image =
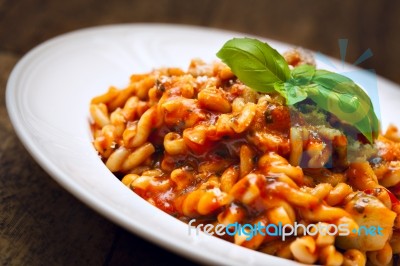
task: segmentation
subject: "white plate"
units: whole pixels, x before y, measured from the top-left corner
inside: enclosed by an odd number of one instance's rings
[[[132,73],[145,72],[157,67],[168,66],[177,66],[186,69],[191,59],[197,57],[210,61],[216,59],[215,54],[225,41],[233,37],[245,36],[244,34],[205,28],[172,25],[152,24],[133,24],[100,27],[81,30],[63,35],[43,43],[24,56],[13,70],[7,85],[6,101],[9,114],[18,135],[27,149],[42,167],[62,186],[82,201],[109,219],[131,231],[168,249],[205,264],[248,265],[295,265],[296,263],[243,248],[211,236],[203,234],[199,236],[189,236],[187,225],[152,206],[124,186],[102,163],[91,144],[88,109],[91,98],[105,92],[111,84],[122,88],[127,84]],[[378,86],[384,127],[390,122],[400,125],[400,116],[396,112],[400,97],[399,86],[378,77]],[[266,40],[281,52],[290,46],[274,41]],[[332,63],[340,65],[334,59]]]

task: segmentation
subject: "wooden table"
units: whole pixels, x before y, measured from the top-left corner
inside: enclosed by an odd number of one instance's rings
[[[338,38],[349,38],[347,61],[354,62],[368,47],[375,53],[373,57],[361,65],[366,68],[373,68],[382,75],[400,84],[399,66],[400,56],[399,48],[400,38],[400,3],[387,1],[366,2],[362,1],[342,2],[310,1],[307,5],[301,1],[280,1],[280,5],[273,1],[251,0],[201,1],[157,0],[135,1],[98,1],[92,0],[84,2],[78,0],[64,1],[36,0],[28,1],[10,1],[0,0],[0,219],[0,265],[141,265],[190,264],[191,262],[158,247],[128,232],[105,219],[81,203],[53,181],[51,177],[40,168],[23,147],[14,133],[6,112],[4,96],[7,79],[15,63],[30,49],[41,42],[59,34],[84,27],[116,23],[139,22],[158,22],[190,24],[241,31],[287,42],[313,49],[335,57],[339,57]]]

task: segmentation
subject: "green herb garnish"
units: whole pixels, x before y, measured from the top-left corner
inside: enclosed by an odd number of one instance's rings
[[[341,120],[352,125],[360,131],[367,139],[371,143],[377,138],[379,130],[379,123],[369,96],[355,83],[350,79],[342,75],[324,70],[317,70],[314,66],[306,65],[302,65],[290,70],[286,60],[274,49],[267,44],[256,39],[244,38],[234,38],[225,43],[217,55],[220,59],[230,67],[232,71],[244,84],[257,91],[265,93],[278,93],[284,97],[288,105],[293,105],[307,99],[311,100],[322,109],[327,111],[333,114]]]

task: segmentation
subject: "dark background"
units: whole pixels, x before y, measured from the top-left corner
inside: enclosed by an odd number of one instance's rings
[[[66,32],[85,27],[117,23],[158,22],[198,25],[244,32],[270,38],[315,50],[334,57],[339,57],[338,39],[345,38],[349,40],[346,61],[352,63],[369,47],[375,55],[360,65],[365,68],[375,69],[378,74],[400,84],[399,64],[400,20],[400,1],[313,1],[213,0],[195,1],[185,0],[105,1],[81,1],[77,0],[63,1],[38,0],[22,1],[0,0],[0,223],[0,264],[25,265],[71,265],[76,264],[99,265],[142,265],[189,264],[185,260],[129,233],[106,220],[89,209],[58,186],[29,156],[15,135],[7,116],[4,99],[5,86],[9,74],[18,59],[36,45],[50,38]]]
[[[233,0],[201,0],[195,1],[173,0],[119,1],[98,1],[94,0],[84,1],[75,0],[65,1],[33,0],[29,1],[12,1],[0,0],[0,51],[21,55],[39,43],[59,34],[84,27],[116,23],[153,22],[178,23],[206,26],[245,32],[279,40],[312,49],[339,58],[338,38],[349,38],[348,56],[347,61],[353,62],[369,47],[375,55],[361,66],[375,69],[380,74],[400,84],[400,79],[398,63],[400,59],[399,45],[400,41],[400,1],[394,1],[290,1],[286,0],[276,1],[249,0],[245,1]]]

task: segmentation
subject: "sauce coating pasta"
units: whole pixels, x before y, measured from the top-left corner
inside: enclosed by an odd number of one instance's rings
[[[396,254],[400,253],[400,206],[396,197],[400,194],[400,136],[394,126],[390,127],[386,134],[380,136],[373,147],[356,138],[352,140],[341,130],[335,128],[336,118],[328,113],[319,114],[311,104],[293,108],[287,106],[279,95],[258,93],[241,83],[225,64],[218,62],[209,65],[197,59],[191,62],[187,71],[175,68],[158,69],[145,74],[132,75],[128,87],[121,89],[111,87],[108,92],[92,99],[90,107],[95,148],[108,168],[120,178],[124,184],[150,203],[183,221],[188,222],[194,218],[199,223],[228,225],[236,222],[240,224],[287,225],[301,224],[305,226],[318,223],[339,225],[345,223],[352,229],[379,225],[382,229],[382,235],[347,236],[318,234],[310,235],[290,236],[283,240],[276,236],[258,235],[248,240],[237,234],[224,237],[227,241],[262,252],[305,263],[331,265],[395,265]],[[287,55],[287,61],[292,64],[302,63],[294,59],[295,50]],[[351,145],[357,145],[359,153],[351,153]]]

